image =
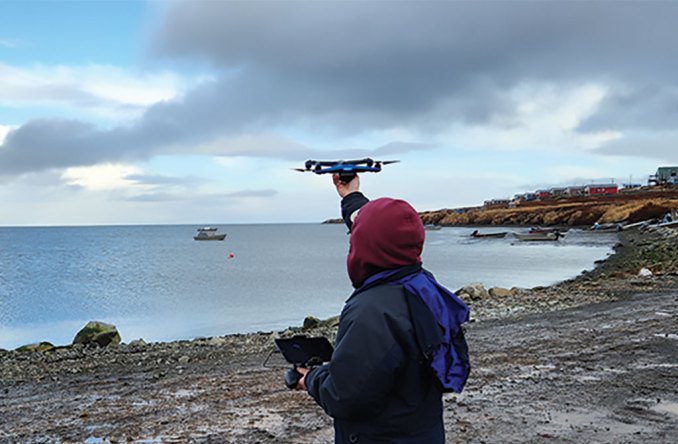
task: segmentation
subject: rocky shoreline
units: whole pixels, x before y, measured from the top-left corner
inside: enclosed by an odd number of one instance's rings
[[[333,339],[336,333],[336,319],[321,323],[309,318],[303,327],[290,328],[283,332],[244,334],[146,345],[143,341],[106,347],[78,345],[55,348],[46,352],[0,351],[0,442],[235,442],[239,443],[332,442],[331,422],[305,394],[287,391],[280,380],[285,364],[275,354],[268,368],[261,365],[274,348],[273,339],[302,332],[311,336],[323,335]],[[590,313],[591,308],[625,303],[642,294],[651,294],[658,304],[670,304],[656,325],[668,325],[667,335],[678,333],[675,308],[678,285],[678,230],[656,229],[643,232],[630,230],[622,233],[614,254],[591,271],[551,287],[459,292],[471,307],[473,315],[469,330],[472,347],[474,334],[479,338],[490,337],[492,329],[533,328],[546,318],[557,324],[570,309]],[[522,436],[498,410],[481,410],[470,397],[487,400],[487,390],[502,390],[494,386],[496,375],[489,377],[487,371],[498,363],[486,361],[492,340],[484,344],[480,339],[474,348],[478,363],[469,388],[461,395],[446,395],[448,442],[505,442],[506,433],[518,440]],[[663,442],[664,434],[676,430],[673,404],[668,404],[668,424],[641,430],[657,442]],[[678,407],[678,365],[665,367],[663,391],[668,391],[672,401]],[[494,415],[499,419],[495,428],[471,424],[476,420],[485,420],[482,415]],[[609,438],[586,436],[589,442],[627,442],[614,433]],[[503,356],[516,344],[506,342],[505,349],[492,351]],[[678,360],[673,338],[673,350],[661,359]],[[558,373],[549,367],[549,377],[557,381]],[[500,388],[509,385],[506,379],[499,378]],[[652,274],[638,275],[644,267]],[[558,442],[568,441],[554,432]],[[511,362],[517,368],[524,364]],[[511,373],[509,381],[518,377]],[[520,394],[513,402],[520,403]]]

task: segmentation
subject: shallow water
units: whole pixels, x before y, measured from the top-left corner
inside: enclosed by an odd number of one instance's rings
[[[343,225],[299,224],[275,225],[227,225],[218,227],[229,235],[224,242],[197,242],[193,240],[195,226],[125,226],[101,227],[0,228],[0,348],[13,348],[23,344],[45,340],[58,344],[70,343],[78,330],[89,320],[100,320],[116,324],[125,342],[141,337],[148,341],[183,339],[232,333],[282,329],[290,325],[299,325],[306,315],[327,317],[338,313],[352,289],[344,268],[349,239]],[[571,231],[559,242],[523,243],[510,236],[504,239],[470,239],[471,228],[444,228],[438,231],[428,231],[423,258],[424,265],[434,273],[439,281],[453,290],[472,282],[481,282],[487,286],[528,287],[547,285],[575,276],[611,253],[616,237],[612,234]],[[502,230],[482,228],[483,232]]]

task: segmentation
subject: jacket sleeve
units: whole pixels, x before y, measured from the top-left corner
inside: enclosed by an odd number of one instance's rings
[[[330,363],[312,370],[306,376],[305,380],[308,392],[325,411],[334,418],[348,420],[365,420],[377,415],[384,407],[384,400],[392,390],[398,372],[405,360],[405,353],[396,340],[395,333],[391,329],[392,322],[375,306],[365,308],[347,305],[343,312],[337,344]]]
[[[350,231],[353,221],[359,209],[369,201],[361,192],[354,192],[347,195],[342,199],[341,204],[341,210],[342,218]]]

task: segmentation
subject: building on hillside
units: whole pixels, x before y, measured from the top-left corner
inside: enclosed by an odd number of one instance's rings
[[[622,189],[627,190],[631,190],[638,189],[642,187],[642,184],[638,183],[624,183],[626,184],[622,184]]]
[[[535,194],[538,199],[541,200],[549,199],[551,196],[550,191],[548,190],[542,190],[544,189],[535,191]]]
[[[508,208],[510,203],[510,199],[491,199],[493,200],[488,200],[484,202],[484,207],[489,209],[494,208]]]
[[[568,194],[566,193],[567,189],[566,187],[554,187],[549,190],[549,193],[552,198],[557,198],[564,197]]]
[[[569,186],[571,187],[567,187],[566,192],[565,192],[567,196],[572,197],[580,197],[585,195],[586,191],[584,186]]]
[[[657,184],[671,184],[678,185],[678,166],[668,166],[664,167],[659,167],[655,175],[650,177],[649,183],[655,182]]]
[[[513,201],[518,205],[523,204],[521,203],[533,201],[537,199],[537,195],[535,193],[531,193],[527,192],[529,193],[517,194],[515,195]]]
[[[591,185],[586,185],[585,190],[585,194],[590,196],[601,195],[608,195],[617,194],[618,190],[618,184],[589,184]]]

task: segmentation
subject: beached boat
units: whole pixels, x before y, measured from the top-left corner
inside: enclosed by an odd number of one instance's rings
[[[558,232],[553,232],[551,233],[515,233],[516,238],[521,241],[557,241],[562,235]]]
[[[221,234],[217,233],[218,229],[214,227],[203,227],[197,229],[197,234],[193,238],[194,240],[205,241],[207,240],[222,241],[225,239],[226,235],[225,233]]]
[[[658,224],[658,227],[677,228],[678,228],[678,220],[674,221],[668,221]]]
[[[532,227],[528,232],[528,233],[533,234],[538,234],[538,233],[542,234],[549,233],[558,233],[562,234],[568,231],[568,228],[563,229],[559,228],[550,228]]]
[[[479,230],[476,230],[471,233],[471,237],[476,238],[503,238],[506,236],[508,232],[483,233],[480,233]]]
[[[603,232],[611,232],[622,231],[624,226],[620,223],[608,223],[604,224],[594,223],[592,227],[591,225],[590,231]]]

